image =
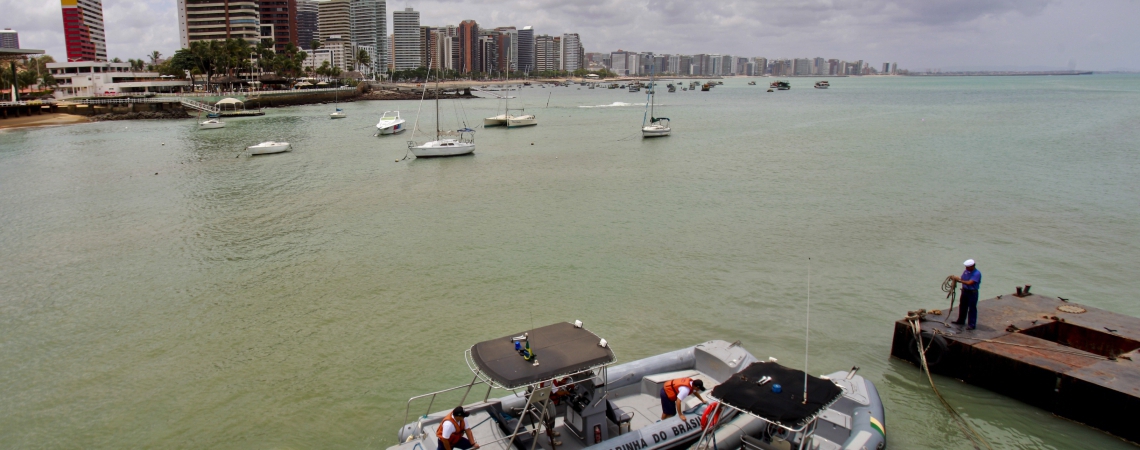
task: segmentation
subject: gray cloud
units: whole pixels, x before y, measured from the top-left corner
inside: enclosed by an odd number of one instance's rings
[[[1138,66],[1140,51],[1132,43],[1140,41],[1140,31],[1130,22],[1140,15],[1140,2],[1133,0],[1103,0],[1091,3],[1074,0],[725,0],[707,3],[688,0],[415,0],[389,3],[389,11],[411,6],[421,12],[424,25],[458,24],[463,19],[475,19],[483,27],[533,25],[538,33],[579,32],[588,51],[632,50],[665,53],[711,53],[775,57],[829,57],[876,62],[895,61],[911,69],[958,66],[1066,66],[1069,60],[1080,61],[1079,68],[1104,69]],[[136,59],[156,49],[168,55],[179,47],[174,0],[104,0],[109,55]],[[0,0],[0,10],[16,12],[8,15],[19,21],[0,25],[17,29],[25,47],[42,48],[61,59],[65,55],[59,2],[54,0]]]

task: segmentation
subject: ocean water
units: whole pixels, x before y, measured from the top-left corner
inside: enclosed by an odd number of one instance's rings
[[[330,121],[331,104],[271,109],[265,117],[228,119],[225,130],[195,131],[193,121],[131,121],[0,132],[0,441],[8,448],[384,448],[395,443],[408,397],[470,381],[462,351],[476,342],[548,323],[579,319],[610,342],[623,362],[713,339],[740,340],[754,355],[801,368],[805,363],[805,330],[810,271],[810,373],[822,374],[857,366],[879,389],[886,408],[886,433],[890,448],[969,448],[915,366],[889,358],[892,324],[909,309],[946,307],[939,283],[972,257],[984,275],[982,298],[1010,293],[1016,285],[1033,284],[1036,292],[1139,317],[1140,277],[1140,76],[1088,76],[981,78],[835,78],[829,90],[810,89],[811,79],[793,79],[793,90],[773,93],[735,78],[709,92],[660,93],[656,115],[672,118],[673,137],[641,140],[645,94],[603,89],[526,87],[511,104],[537,115],[540,126],[523,129],[479,129],[475,156],[403,162],[408,135],[375,137],[374,125],[383,110],[397,109],[414,122],[418,101],[344,103],[349,119]],[[979,388],[936,376],[943,395],[998,448],[1134,448],[1116,438]],[[441,103],[445,128],[496,114],[497,99]],[[294,152],[250,158],[243,147],[271,139],[293,142]],[[424,103],[420,127],[434,128],[434,104]]]

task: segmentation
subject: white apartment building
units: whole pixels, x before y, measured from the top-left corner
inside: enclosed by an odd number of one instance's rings
[[[559,70],[560,64],[560,49],[557,43],[559,40],[549,35],[540,35],[535,37],[535,71],[542,72]]]
[[[386,0],[352,0],[350,10],[351,32],[351,41],[360,46],[367,46],[373,48],[376,55],[370,55],[371,61],[371,71],[377,71],[382,67],[387,67],[388,58],[386,41],[388,33],[387,26]]]
[[[155,72],[140,72],[132,71],[129,63],[115,63],[103,61],[83,61],[79,62],[49,63],[45,66],[59,83],[53,94],[57,99],[77,97],[91,97],[103,95],[123,95],[168,92],[178,92],[191,86],[191,81],[169,77],[164,77]]]
[[[336,36],[340,39],[347,41],[351,39],[352,33],[351,8],[351,4],[350,0],[327,0],[319,3],[318,22],[319,40],[323,43],[332,36]]]
[[[179,22],[181,48],[187,48],[193,41],[202,41],[223,40],[229,38],[243,39],[255,45],[260,41],[262,34],[260,21],[259,2],[255,0],[229,0],[222,2],[215,0],[177,0],[177,10]]]
[[[575,33],[562,34],[560,52],[561,58],[560,69],[568,72],[584,68],[584,52],[581,44],[579,35]]]
[[[394,60],[396,71],[414,69],[424,64],[420,60],[420,13],[409,6],[402,11],[393,11],[393,32],[395,48]]]

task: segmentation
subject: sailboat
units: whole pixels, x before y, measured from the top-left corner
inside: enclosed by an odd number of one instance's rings
[[[507,128],[513,128],[538,125],[537,124],[536,116],[532,114],[524,114],[516,116],[507,115]],[[525,112],[524,108],[520,108],[515,111]],[[521,95],[521,88],[520,93]]]
[[[420,144],[413,140],[408,141],[408,149],[418,158],[456,156],[470,154],[475,151],[474,135],[475,130],[465,127],[455,131],[440,131],[439,91],[439,76],[437,75],[435,104],[436,110],[436,125],[435,140]],[[415,129],[413,129],[413,139],[415,135]],[[425,82],[425,92],[428,87]],[[430,61],[427,67],[431,67]],[[418,125],[418,113],[417,115],[417,127]]]
[[[499,115],[483,119],[483,127],[507,126],[509,117],[508,113],[509,111],[509,106],[504,106],[504,113]],[[506,93],[500,98],[505,101],[505,105],[509,105],[510,91],[510,87],[508,84]]]
[[[347,114],[343,110],[338,107],[338,101],[339,85],[334,92],[334,105],[335,111],[332,113],[330,113],[330,119],[335,119],[346,118]]]
[[[643,138],[668,136],[671,132],[670,119],[666,118],[659,118],[654,116],[655,93],[655,89],[649,89],[647,96],[647,102],[646,111],[643,117],[642,132]],[[651,70],[651,75],[650,84],[653,85],[654,74]]]

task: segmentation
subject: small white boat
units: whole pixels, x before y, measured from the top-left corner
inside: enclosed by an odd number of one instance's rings
[[[522,127],[529,126],[533,126],[537,125],[536,117],[533,115],[524,115],[520,116],[513,116],[507,119],[508,125],[507,123],[508,128]]]
[[[258,155],[280,153],[290,151],[292,146],[287,142],[266,141],[252,146],[247,147],[247,149],[251,155]]]
[[[642,133],[644,138],[668,136],[671,132],[668,118],[655,118],[655,121],[648,125],[642,127]]]
[[[462,129],[455,132],[437,132],[437,140],[431,141],[421,144],[411,141],[409,143],[409,150],[418,158],[457,156],[470,154],[475,151],[474,134],[474,130],[468,129]],[[441,136],[458,134],[458,138],[444,138]]]
[[[399,111],[385,111],[376,126],[380,135],[384,135],[395,134],[403,131],[407,128],[404,127],[405,120],[400,117]]]
[[[199,129],[216,129],[225,127],[225,123],[220,121],[217,119],[209,119],[199,123]]]
[[[825,80],[826,81],[820,81],[816,83],[815,83],[814,87],[818,89],[826,89],[830,86],[829,82]]]
[[[336,108],[336,110],[332,113],[330,113],[330,119],[337,119],[346,118],[347,114],[341,109],[340,108]]]

